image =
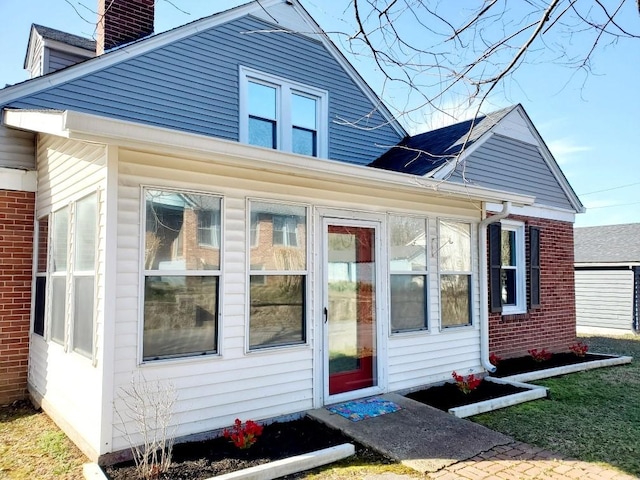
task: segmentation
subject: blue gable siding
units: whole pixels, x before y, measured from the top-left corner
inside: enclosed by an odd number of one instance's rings
[[[494,135],[469,156],[464,167],[464,175],[465,179],[475,185],[534,196],[536,204],[561,208],[570,210],[574,208],[561,186],[549,168],[537,147],[527,143],[499,135]],[[449,180],[462,182],[462,166],[458,166]]]
[[[375,127],[386,122],[347,73],[320,42],[301,35],[286,33],[246,33],[274,29],[271,25],[250,15],[207,30],[93,73],[12,102],[10,107],[30,109],[37,108],[68,109],[237,141],[239,137],[239,69],[240,65],[329,91],[329,158],[350,163],[366,165],[382,154],[385,146],[397,144],[401,136],[388,124],[369,131],[335,123],[340,119],[355,121],[370,114],[369,126]],[[99,58],[89,62],[100,62]]]

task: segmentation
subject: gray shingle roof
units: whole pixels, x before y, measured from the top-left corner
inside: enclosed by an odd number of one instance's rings
[[[87,50],[95,52],[96,48],[96,42],[90,39],[51,28],[35,24],[31,25],[43,38],[56,41]]]
[[[574,239],[575,245],[574,250],[576,263],[617,263],[640,262],[640,223],[632,223],[606,226],[582,227],[574,229]]]
[[[473,120],[468,120],[453,125],[405,138],[397,145],[386,152],[368,166],[376,168],[417,175],[424,175],[434,170],[460,153],[472,125]],[[517,106],[511,106],[476,118],[471,134],[467,141],[465,149],[469,147],[480,138]]]

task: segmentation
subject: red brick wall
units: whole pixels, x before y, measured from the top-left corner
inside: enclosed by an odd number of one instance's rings
[[[525,240],[527,255],[527,267],[529,263],[529,245],[528,226],[540,227],[541,291],[541,306],[530,310],[525,314],[503,316],[498,313],[489,313],[489,351],[505,358],[527,355],[529,349],[545,349],[556,352],[568,350],[568,346],[576,340],[575,327],[576,321],[574,279],[574,256],[573,223],[549,220],[532,217],[509,216],[509,219],[523,221],[526,226]],[[527,270],[527,290],[528,296],[530,291],[530,278]]]
[[[0,189],[0,406],[26,397],[29,339],[33,243],[34,211],[35,194],[30,192],[4,191]]]
[[[96,34],[97,41],[96,52],[99,56],[105,51],[150,35],[154,30],[154,12],[155,0],[98,0],[98,22]]]

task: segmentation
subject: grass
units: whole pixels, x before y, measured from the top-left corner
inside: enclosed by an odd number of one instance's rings
[[[628,365],[593,370],[534,382],[550,389],[550,399],[526,403],[476,416],[472,420],[525,442],[585,461],[611,465],[632,475],[640,476],[640,384],[640,337],[627,336],[623,337],[585,337],[581,340],[588,344],[590,353],[610,353],[633,356],[635,361]]]
[[[633,475],[640,476],[640,356],[640,337],[629,336],[616,338],[586,337],[581,340],[588,343],[592,352],[630,355],[637,359],[630,365],[594,370],[536,382],[549,388],[551,392],[551,399],[531,402],[473,417],[473,420],[525,442],[585,461],[611,465]],[[24,480],[36,479],[82,480],[82,466],[87,460],[45,414],[36,412],[27,403],[13,407],[0,409],[0,479]],[[375,455],[360,454],[343,461],[289,478],[316,480],[356,479],[392,473],[425,478],[416,472]]]
[[[80,480],[84,478],[82,474],[82,464],[89,461],[44,413],[35,411],[31,405],[25,402],[0,408],[0,479],[23,480],[31,479],[48,480],[52,479],[61,480]]]

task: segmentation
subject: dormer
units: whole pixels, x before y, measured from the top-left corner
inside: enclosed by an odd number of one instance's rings
[[[40,25],[32,24],[24,65],[24,68],[30,72],[30,78],[41,76],[94,57],[96,53],[96,41]]]

